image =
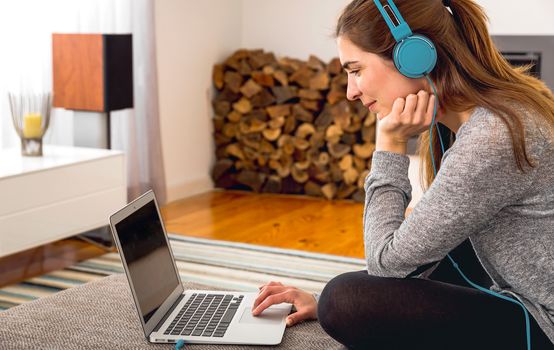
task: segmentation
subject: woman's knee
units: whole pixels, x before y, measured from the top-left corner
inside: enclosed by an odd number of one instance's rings
[[[318,304],[318,318],[321,325],[326,331],[330,331],[338,326],[348,326],[349,322],[348,318],[355,317],[356,304],[359,302],[358,297],[360,286],[360,282],[367,278],[367,272],[363,271],[350,272],[339,275],[330,280],[323,289]]]

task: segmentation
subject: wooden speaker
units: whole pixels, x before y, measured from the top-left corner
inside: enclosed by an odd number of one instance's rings
[[[53,106],[74,110],[105,112],[133,107],[133,78],[132,55],[132,34],[53,34],[52,42],[53,62]]]

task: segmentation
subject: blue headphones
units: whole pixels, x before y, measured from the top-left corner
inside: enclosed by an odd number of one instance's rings
[[[380,0],[373,0],[388,26],[396,42],[393,53],[393,61],[398,70],[404,75],[410,78],[420,78],[430,73],[435,66],[437,59],[437,55],[435,47],[431,40],[423,35],[413,34],[409,26],[403,18],[392,0],[387,0],[388,5],[383,6]],[[392,22],[391,14],[396,19],[396,24]]]

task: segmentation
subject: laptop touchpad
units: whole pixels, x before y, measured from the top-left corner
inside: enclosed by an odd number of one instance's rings
[[[251,323],[272,325],[273,324],[279,324],[282,320],[287,314],[287,309],[276,307],[270,307],[257,316],[253,316],[251,308],[245,308],[239,322],[242,323]]]

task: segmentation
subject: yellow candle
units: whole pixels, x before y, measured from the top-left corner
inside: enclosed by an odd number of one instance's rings
[[[40,138],[42,135],[42,119],[41,114],[37,113],[29,113],[24,116],[23,121],[23,136],[26,138]]]

